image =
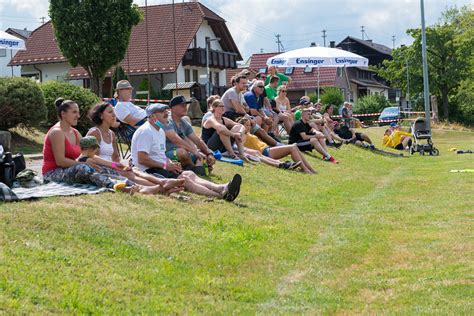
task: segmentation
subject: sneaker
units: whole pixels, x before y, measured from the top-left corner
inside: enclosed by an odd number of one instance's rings
[[[336,149],[339,149],[342,145],[344,143],[338,143],[334,142],[333,145]]]
[[[282,169],[290,169],[291,165],[291,162],[287,161],[284,162],[279,164],[279,168]]]
[[[369,149],[374,150],[375,150],[375,146],[372,144],[371,143],[368,147]]]
[[[300,161],[296,162],[290,162],[290,164],[291,164],[289,168],[290,170],[294,170],[300,166],[302,162]]]
[[[332,163],[336,164],[340,163],[333,157],[331,155],[328,159],[328,157],[323,158],[324,161],[332,162]]]
[[[233,178],[229,183],[226,188],[226,192],[223,196],[223,199],[229,202],[231,202],[235,200],[239,194],[240,192],[240,187],[242,182],[242,178],[239,174],[235,174]]]

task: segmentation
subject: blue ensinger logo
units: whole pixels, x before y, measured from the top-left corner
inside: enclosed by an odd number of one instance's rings
[[[276,59],[272,59],[271,62],[272,65],[283,64],[285,63],[285,60],[280,58],[274,58]]]
[[[352,64],[356,64],[359,62],[355,59],[343,58],[335,58],[336,63],[339,64],[343,63]]]
[[[305,59],[297,58],[296,61],[297,64],[311,64],[316,65],[325,63],[323,59]]]

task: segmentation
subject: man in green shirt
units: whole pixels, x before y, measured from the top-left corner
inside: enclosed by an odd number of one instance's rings
[[[276,97],[277,93],[276,89],[278,85],[279,79],[279,77],[275,76],[274,76],[270,78],[270,82],[265,86],[265,90],[266,96],[268,99],[270,101],[274,99]]]
[[[276,88],[281,85],[285,81],[289,84],[291,84],[292,80],[292,78],[283,74],[279,73],[278,72],[276,66],[270,66],[268,69],[269,75],[266,76],[265,81],[265,85],[269,84],[270,82],[270,78],[274,76],[277,76],[279,79],[278,84]]]

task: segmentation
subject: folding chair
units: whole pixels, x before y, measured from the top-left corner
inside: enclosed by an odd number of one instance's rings
[[[129,159],[131,155],[131,142],[133,135],[136,130],[135,128],[125,123],[121,122],[120,123],[120,124],[118,128],[117,128],[115,132],[116,132],[118,147],[121,158],[125,160]]]

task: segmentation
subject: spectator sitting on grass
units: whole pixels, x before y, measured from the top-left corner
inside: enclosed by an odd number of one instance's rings
[[[172,98],[170,102],[171,115],[168,119],[168,123],[164,125],[163,129],[166,135],[166,154],[169,159],[180,162],[183,168],[193,170],[200,175],[205,175],[203,164],[204,158],[211,169],[215,162],[215,159],[212,152],[208,147],[195,133],[191,125],[187,121],[182,118],[186,116],[187,109],[185,96],[178,95]]]
[[[163,127],[168,121],[168,117],[167,110],[170,108],[164,104],[155,103],[147,106],[146,113],[148,118],[147,122],[140,126],[134,134],[132,140],[132,160],[135,166],[141,170],[159,177],[185,179],[184,186],[185,190],[204,196],[222,198],[228,201],[232,201],[238,196],[242,179],[239,174],[234,175],[233,179],[228,184],[222,185],[216,184],[200,178],[192,171],[183,171],[180,163],[169,160],[166,156],[166,136]]]
[[[88,131],[87,135],[95,137],[99,146],[97,155],[104,160],[110,162],[108,165],[115,163],[120,166],[122,166],[118,150],[117,141],[115,134],[110,128],[116,124],[116,117],[113,107],[108,103],[104,102],[98,104],[90,110],[89,117],[95,125]],[[183,184],[183,180],[158,178],[144,172],[139,171],[137,168],[115,168],[115,172],[116,172],[137,184],[148,186],[160,185],[163,189],[163,193],[168,193],[175,192],[175,187],[181,187]],[[107,172],[108,168],[102,168],[101,173]]]
[[[343,141],[347,144],[351,143],[363,147],[367,147],[373,149],[375,148],[370,138],[365,134],[353,131],[355,129],[350,128],[344,123],[339,123],[335,122],[334,127],[334,132],[341,138],[345,140]]]
[[[233,143],[236,144],[239,151],[239,156],[242,160],[247,161],[245,157],[244,152],[242,137],[244,130],[243,126],[223,116],[224,109],[224,105],[220,99],[216,99],[211,106],[212,116],[207,119],[203,124],[201,138],[213,152],[217,150],[228,153],[226,154],[232,158],[238,158],[233,148]]]
[[[399,150],[409,150],[412,144],[411,133],[401,131],[401,127],[397,124],[393,129],[387,129],[384,134],[383,139],[383,145],[387,147],[393,148]]]
[[[246,103],[249,107],[249,114],[255,118],[255,122],[259,125],[268,133],[273,123],[273,119],[267,115],[264,111],[264,81],[256,80],[249,91],[244,94],[244,98]]]
[[[260,156],[268,157],[274,160],[268,164],[274,165],[276,161],[279,168],[292,169],[299,167],[304,172],[310,174],[317,173],[306,160],[295,144],[289,145],[285,145],[274,147],[270,147],[265,143],[261,141],[255,136],[250,133],[251,126],[249,118],[240,118],[238,122],[243,125],[245,129],[244,142],[245,149],[257,150],[257,156],[260,157],[263,162],[269,163]],[[290,155],[294,162],[289,164],[282,163],[277,160],[287,156]]]
[[[59,122],[49,129],[45,137],[43,149],[43,162],[42,169],[43,179],[47,182],[51,181],[56,182],[64,182],[70,184],[80,183],[87,184],[93,184],[99,187],[113,188],[116,183],[107,176],[99,173],[102,168],[87,158],[84,163],[76,160],[80,155],[80,145],[81,135],[74,127],[77,123],[80,116],[79,112],[79,108],[76,102],[59,98],[55,102]]]
[[[280,85],[277,90],[277,97],[274,99],[275,103],[275,111],[278,113],[279,123],[283,123],[283,125],[287,133],[289,134],[291,127],[294,123],[293,114],[291,111],[291,107],[290,102],[287,96],[288,91],[286,85]]]
[[[328,150],[326,145],[324,136],[321,137],[315,133],[309,123],[310,121],[311,109],[307,108],[301,110],[301,119],[295,122],[290,131],[289,140],[289,144],[296,144],[301,151],[311,151],[314,149],[320,153],[325,161],[329,161],[335,163],[339,163],[336,159],[328,153]]]
[[[153,184],[149,186],[143,186],[127,180],[127,178],[121,175],[117,170],[130,171],[131,167],[126,166],[119,162],[119,163],[112,161],[106,160],[97,155],[100,147],[95,136],[86,136],[80,140],[81,155],[77,160],[81,162],[91,161],[100,166],[102,170],[101,174],[109,176],[113,181],[116,180],[119,184],[114,185],[114,189],[124,192],[134,193],[136,192],[144,194],[155,194],[162,193],[169,194],[175,192],[183,191],[183,188],[179,186],[174,186],[168,189],[166,189],[162,186],[158,184]],[[181,185],[185,182],[183,180],[179,180]],[[123,183],[126,185],[119,185]]]
[[[265,85],[268,85],[270,82],[271,77],[276,76],[280,79],[279,80],[277,86],[278,87],[284,83],[285,82],[287,82],[287,84],[291,84],[293,80],[292,79],[292,78],[283,74],[279,73],[276,66],[269,66],[268,69],[268,74],[265,79]]]

